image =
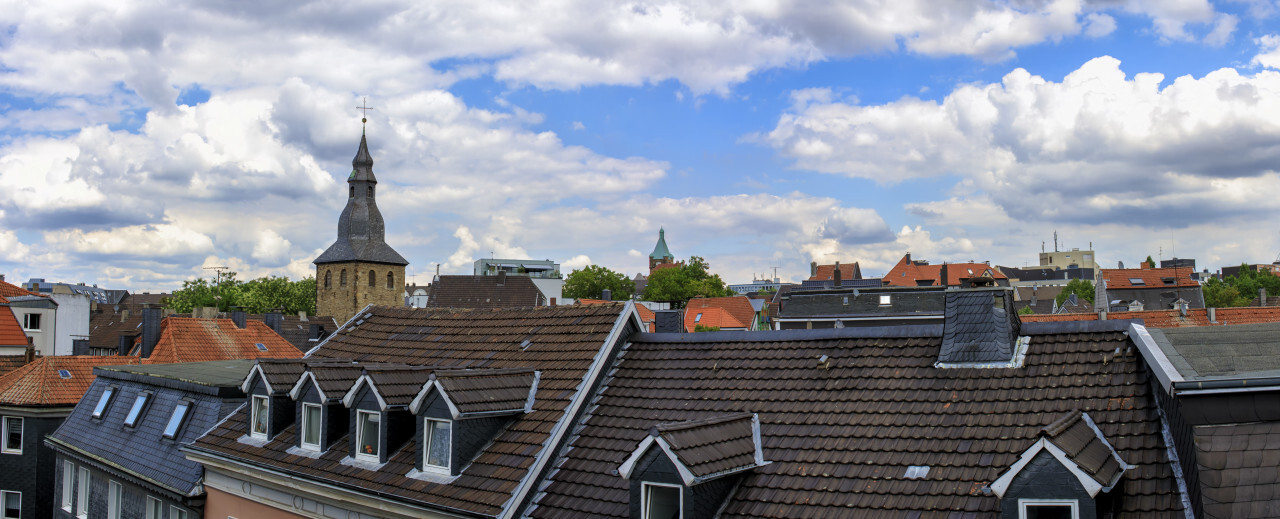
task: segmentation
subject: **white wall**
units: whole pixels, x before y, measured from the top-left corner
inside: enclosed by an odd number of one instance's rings
[[[54,301],[58,303],[56,320],[57,326],[54,343],[54,355],[73,355],[73,341],[77,339],[87,339],[89,332],[90,308],[91,306],[89,296],[85,294],[68,294],[54,293],[50,295]]]
[[[53,355],[55,350],[56,313],[53,308],[28,308],[10,304],[10,308],[19,324],[25,326],[24,315],[29,314],[40,314],[40,330],[29,330],[24,328],[24,333],[30,338],[36,350],[39,355]]]

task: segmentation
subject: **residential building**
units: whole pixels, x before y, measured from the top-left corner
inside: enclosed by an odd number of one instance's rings
[[[1096,276],[1094,269],[1077,267],[1059,268],[1038,268],[1034,267],[1022,268],[999,266],[995,267],[1008,278],[1011,286],[1064,286],[1071,280],[1080,279],[1093,281]]]
[[[1091,313],[1064,313],[1053,315],[1021,315],[1023,322],[1046,322],[1116,320],[1129,320],[1142,323],[1148,328],[1172,328],[1233,325],[1240,324],[1280,323],[1280,306],[1275,307],[1247,307],[1207,308],[1179,310],[1106,311]]]
[[[1094,305],[1086,299],[1078,297],[1074,294],[1068,295],[1060,305],[1057,299],[1067,285],[1024,285],[1014,282],[1015,310],[1021,311],[1025,308],[1030,308],[1033,314],[1043,315],[1065,313],[1093,313]]]
[[[22,284],[22,288],[33,292],[47,294],[63,293],[70,294],[77,294],[86,296],[90,302],[98,304],[118,304],[129,292],[122,290],[111,290],[100,288],[95,285],[87,285],[83,283],[75,283],[49,282],[42,278],[30,278],[27,283]]]
[[[1008,277],[997,269],[985,263],[957,263],[930,265],[928,261],[912,259],[909,252],[883,277],[883,283],[887,286],[938,286],[972,288],[972,287],[1009,286]]]
[[[160,364],[267,358],[300,358],[304,353],[261,321],[249,321],[244,313],[233,313],[233,318],[203,319],[184,317],[169,317],[160,319],[159,309],[145,309],[143,313],[142,332],[137,343],[129,354],[141,357],[143,364]]]
[[[405,289],[405,306],[416,308],[425,308],[429,299],[430,288],[430,284],[424,285],[408,284]]]
[[[870,518],[959,517],[1186,518],[1186,494],[1143,357],[1151,347],[1140,339],[1143,327],[1124,322],[1019,324],[1007,289],[947,290],[944,323],[931,325],[756,333],[638,334],[632,337],[527,513],[532,518],[595,517],[849,517]]]
[[[1077,247],[1067,251],[1040,252],[1039,257],[1039,265],[1042,267],[1051,267],[1055,269],[1063,269],[1076,268],[1097,270],[1099,267],[1096,261],[1095,251],[1091,250],[1081,250]]]
[[[105,355],[126,354],[131,351],[142,333],[144,305],[126,304],[99,306],[91,316],[89,338],[73,351],[78,355]],[[300,311],[297,315],[274,312],[265,314],[246,314],[245,320],[261,322],[300,351],[308,350],[338,327],[333,317],[325,316],[309,316]],[[237,314],[231,313],[218,314],[215,310],[210,318],[235,318]],[[170,317],[190,317],[190,314],[171,314]]]
[[[21,325],[24,333],[30,340],[39,356],[56,355],[57,323],[58,303],[47,295],[35,293],[6,282],[0,277],[0,296]]]
[[[657,332],[656,323],[656,312],[643,304],[636,302],[635,309],[642,324],[641,331],[653,332]],[[623,303],[617,301],[597,299],[577,299],[574,304],[585,305],[611,304],[620,305]]]
[[[54,502],[56,465],[54,451],[43,443],[44,437],[55,430],[71,412],[94,379],[93,367],[104,365],[139,364],[138,358],[89,356],[47,356],[34,359],[29,363],[0,377],[0,429],[3,433],[3,447],[0,451],[0,502],[6,510],[16,503],[22,518],[51,518],[50,504]]]
[[[510,275],[522,275],[534,278],[555,279],[561,278],[560,265],[550,260],[512,259],[501,259],[488,258],[475,260],[473,267],[473,276],[493,276],[500,272],[504,272]]]
[[[138,366],[102,366],[94,369],[96,379],[63,423],[44,441],[56,454],[56,462],[49,468],[55,472],[50,513],[60,519],[95,517],[192,519],[203,517],[204,492],[202,488],[203,469],[200,464],[186,459],[178,448],[195,440],[244,403],[246,397],[240,386],[255,364],[252,360],[225,361]]]
[[[1191,277],[1195,270],[1176,268],[1151,268],[1145,264],[1143,268],[1133,269],[1102,269],[1095,284],[1098,295],[1095,299],[1095,307],[1111,311],[1124,311],[1176,309],[1183,307],[1190,309],[1205,307],[1203,295],[1200,284]]]
[[[710,329],[754,331],[759,329],[759,318],[755,308],[747,296],[730,296],[726,297],[705,298],[701,297],[689,300],[684,310],[684,330],[689,333],[696,331],[699,326]]]
[[[183,450],[189,458],[205,465],[206,515],[210,517],[291,517],[296,515],[338,517],[515,517],[527,506],[588,405],[597,384],[627,340],[641,328],[633,302],[620,305],[582,305],[506,310],[461,311],[370,306],[298,362],[260,362],[242,385],[252,401]]]
[[[552,305],[552,300],[542,293],[532,279],[526,276],[507,276],[505,272],[500,272],[495,276],[482,276],[448,275],[440,276],[430,285],[431,291],[427,303],[427,308],[457,308],[480,309],[515,308]]]
[[[738,294],[743,295],[761,292],[770,292],[777,291],[782,284],[779,278],[762,278],[758,279],[753,279],[752,283],[734,284],[727,285],[728,289]]]
[[[810,276],[807,280],[814,281],[830,281],[838,278],[844,280],[851,280],[862,279],[862,275],[859,264],[856,262],[842,264],[839,262],[829,265],[819,265],[815,262],[811,262],[810,269]]]
[[[8,303],[4,297],[0,295],[0,359],[8,359],[22,357],[30,350],[34,355],[34,349],[31,345],[31,341],[24,332],[22,327],[16,316],[11,313],[7,307]]]
[[[368,304],[403,306],[402,290],[405,285],[405,268],[409,262],[385,242],[385,226],[383,218],[376,204],[376,179],[372,170],[373,160],[369,152],[366,137],[362,135],[357,153],[352,162],[353,169],[348,179],[348,200],[338,220],[337,240],[312,262],[316,265],[317,297],[317,314],[334,316],[340,322],[345,322]]]
[[[1223,278],[1234,276],[1238,276],[1242,270],[1256,272],[1267,272],[1275,274],[1280,274],[1280,261],[1270,264],[1247,264],[1221,267],[1220,274]]]
[[[942,323],[945,309],[945,289],[941,287],[849,287],[822,289],[793,289],[784,294],[774,302],[774,306],[780,306],[777,314],[770,317],[774,330],[783,330],[920,325]]]

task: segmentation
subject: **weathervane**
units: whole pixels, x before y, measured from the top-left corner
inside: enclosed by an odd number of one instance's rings
[[[363,112],[362,121],[362,125],[367,123],[367,111],[375,109],[367,106],[367,97],[362,97],[362,105],[355,107]]]

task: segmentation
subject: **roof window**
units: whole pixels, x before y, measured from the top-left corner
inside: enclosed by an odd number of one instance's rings
[[[72,378],[72,376],[69,370],[63,369],[59,369],[58,371],[60,378],[64,379],[68,379]]]
[[[262,343],[255,343],[256,348],[261,351],[267,351],[267,347]]]
[[[177,435],[178,431],[184,422],[189,410],[190,402],[186,401],[180,401],[176,406],[163,432],[164,438],[174,439]]]
[[[116,391],[116,387],[107,387],[103,392],[99,399],[98,403],[96,405],[92,414],[92,418],[101,418],[105,412]]]
[[[137,396],[124,421],[124,425],[128,427],[134,427],[144,411],[151,395],[149,392],[143,392]]]
[[[907,479],[922,479],[928,476],[930,468],[929,466],[908,466],[904,476]]]
[[[1132,285],[1139,286],[1145,286],[1145,280],[1141,278],[1129,278],[1128,280]]]

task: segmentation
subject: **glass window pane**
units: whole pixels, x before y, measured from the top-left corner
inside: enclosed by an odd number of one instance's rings
[[[320,436],[321,410],[320,406],[311,404],[304,404],[303,411],[303,436],[302,443],[306,445],[318,446],[320,442]]]
[[[1027,504],[1026,509],[1026,519],[1072,519],[1072,507],[1069,505],[1041,505]]]
[[[141,393],[135,400],[125,420],[125,426],[134,426],[141,412],[147,401],[149,395],[146,393]]]
[[[120,519],[122,494],[122,489],[120,483],[111,480],[109,483],[108,510],[108,519]]]
[[[253,396],[252,419],[252,432],[255,434],[267,434],[268,430],[268,398],[261,396]]]
[[[114,394],[115,388],[107,387],[102,394],[93,412],[93,417],[100,418],[104,413],[109,402]]]
[[[363,454],[376,456],[379,455],[379,415],[375,413],[363,412],[359,413],[360,426],[359,429],[359,453]]]
[[[170,519],[187,519],[188,516],[186,511],[178,508],[175,506],[171,508]]]
[[[165,437],[172,438],[176,437],[177,432],[182,423],[189,408],[189,402],[181,401],[177,405],[163,433]]]
[[[427,420],[427,433],[429,437],[427,442],[428,448],[426,459],[426,465],[448,468],[450,460],[451,422],[443,421]]]
[[[64,461],[61,495],[61,507],[70,513],[72,505],[73,488],[75,472],[75,465],[70,461]]]
[[[680,489],[675,487],[652,485],[645,485],[646,494],[645,519],[676,519],[680,517]]]
[[[3,494],[3,511],[5,519],[13,518],[16,519],[21,517],[21,493],[5,491]]]
[[[5,417],[4,420],[5,429],[4,452],[16,452],[20,453],[22,449],[22,439],[23,419],[20,417]]]
[[[80,467],[79,472],[77,486],[77,513],[78,517],[87,517],[89,497],[90,472],[86,467]]]

